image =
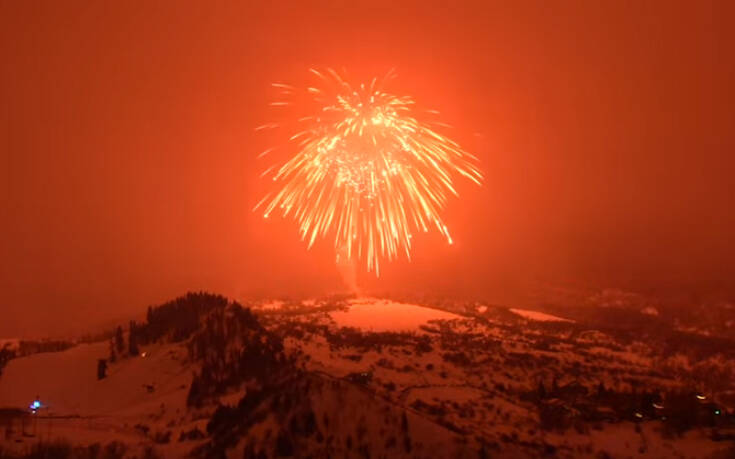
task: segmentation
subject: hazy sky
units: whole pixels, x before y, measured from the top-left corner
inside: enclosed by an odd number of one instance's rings
[[[254,158],[274,140],[254,132],[254,127],[273,119],[271,81],[305,83],[309,66],[345,66],[360,77],[398,69],[397,91],[411,93],[422,106],[439,109],[454,129],[447,132],[480,158],[487,180],[482,188],[461,185],[462,198],[449,203],[445,218],[457,243],[449,247],[435,234],[415,238],[415,261],[387,264],[379,281],[363,275],[362,284],[371,289],[465,294],[496,298],[528,279],[630,288],[729,287],[735,267],[734,61],[732,2],[466,2],[299,2],[0,1],[0,169],[1,187],[0,336],[59,333],[130,315],[188,290],[205,289],[233,296],[328,293],[342,288],[328,241],[307,252],[292,221],[265,220],[249,211],[268,187],[257,177],[270,163]]]

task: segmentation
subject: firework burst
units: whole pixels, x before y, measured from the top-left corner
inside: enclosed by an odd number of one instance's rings
[[[296,118],[298,127],[289,135],[288,150],[296,153],[288,159],[267,169],[263,175],[271,174],[277,185],[276,190],[266,195],[254,208],[263,210],[266,219],[274,213],[293,218],[298,222],[301,235],[310,248],[318,238],[333,238],[337,261],[364,259],[368,271],[379,273],[379,259],[395,259],[400,251],[410,259],[412,234],[435,228],[452,244],[452,238],[440,214],[450,195],[458,196],[453,182],[456,176],[463,176],[480,185],[482,177],[474,157],[466,152],[455,142],[437,132],[444,124],[418,121],[414,102],[410,97],[392,95],[382,88],[394,75],[391,71],[385,78],[356,86],[351,85],[339,74],[330,68],[322,72],[311,69],[320,81],[320,86],[307,88],[308,105],[316,104],[311,115]],[[274,84],[282,98],[270,104],[275,107],[292,105],[301,91],[289,85]],[[270,123],[256,129],[285,127],[277,123]]]

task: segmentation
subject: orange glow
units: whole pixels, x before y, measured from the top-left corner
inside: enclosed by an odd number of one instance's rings
[[[0,320],[0,338],[37,338],[52,333],[88,332],[191,290],[213,291],[244,302],[252,298],[315,297],[346,289],[339,269],[335,267],[334,231],[310,248],[300,238],[294,208],[284,220],[279,206],[267,221],[251,209],[269,192],[277,192],[287,182],[271,180],[303,139],[287,140],[311,124],[297,120],[319,110],[308,87],[323,88],[307,69],[346,65],[351,83],[367,82],[397,68],[388,92],[417,101],[417,120],[441,119],[456,129],[435,128],[481,160],[482,187],[458,176],[453,184],[461,199],[450,198],[439,214],[453,238],[452,246],[430,220],[428,233],[414,232],[408,261],[402,244],[394,261],[380,256],[380,278],[366,271],[365,259],[348,264],[365,294],[401,293],[476,299],[530,310],[540,299],[529,286],[543,284],[666,294],[688,306],[717,293],[735,299],[735,186],[734,38],[735,2],[614,2],[370,1],[288,2],[223,1],[131,2],[69,1],[0,1]],[[292,98],[275,97],[289,87],[270,88],[272,82],[292,83]],[[440,109],[440,118],[422,109]],[[273,164],[267,178],[258,177]]]
[[[311,247],[318,238],[333,235],[338,264],[342,255],[349,260],[366,258],[367,270],[379,273],[379,258],[394,259],[401,249],[410,260],[411,240],[415,231],[428,232],[433,226],[452,245],[452,238],[440,214],[450,195],[458,196],[454,183],[455,175],[463,176],[479,185],[483,175],[475,165],[476,158],[466,152],[455,142],[434,130],[446,124],[418,120],[414,100],[385,92],[384,86],[396,75],[391,71],[384,79],[353,87],[333,69],[327,69],[324,73],[311,69],[325,86],[306,88],[318,107],[313,114],[298,119],[301,130],[289,136],[289,141],[296,144],[297,153],[279,167],[271,166],[262,175],[274,173],[273,180],[278,183],[279,189],[263,198],[254,208],[265,207],[264,218],[275,211],[298,220],[302,239]],[[276,83],[280,96],[289,99],[297,90],[292,86]],[[290,105],[288,101],[279,100],[269,104],[275,108]],[[279,128],[280,124],[270,123],[255,129]]]

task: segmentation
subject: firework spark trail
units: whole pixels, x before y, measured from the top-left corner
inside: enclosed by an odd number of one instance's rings
[[[414,101],[408,97],[401,97],[384,92],[383,85],[395,75],[391,72],[381,81],[374,79],[367,85],[352,86],[331,68],[323,72],[311,69],[324,86],[306,88],[306,93],[318,107],[315,113],[297,119],[301,129],[288,138],[298,149],[295,155],[280,165],[271,166],[263,175],[273,172],[273,179],[278,185],[277,190],[267,195],[256,205],[254,210],[263,208],[266,219],[274,212],[297,220],[302,239],[311,247],[318,238],[333,237],[337,257],[365,259],[368,271],[374,270],[379,276],[379,259],[393,260],[402,250],[410,260],[411,240],[415,231],[427,232],[433,226],[452,243],[451,236],[440,214],[450,195],[458,196],[453,177],[458,174],[480,185],[482,174],[476,166],[477,159],[463,150],[457,143],[435,131],[434,126],[447,126],[442,123],[419,122],[415,117]],[[298,92],[297,88],[280,83],[272,85],[287,99]],[[278,128],[278,123],[267,123],[256,130]],[[275,107],[290,105],[289,101],[280,100],[270,104]],[[274,149],[268,149],[259,156],[265,156]]]

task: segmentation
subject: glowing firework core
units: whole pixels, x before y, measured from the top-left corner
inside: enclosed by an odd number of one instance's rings
[[[289,139],[297,144],[297,153],[276,170],[273,180],[280,184],[279,190],[266,196],[256,207],[265,206],[265,218],[277,209],[284,217],[291,215],[298,221],[302,237],[310,248],[318,238],[333,235],[337,257],[366,259],[368,272],[374,268],[379,273],[379,258],[394,259],[402,249],[410,259],[411,239],[414,231],[428,231],[432,225],[452,243],[452,239],[440,215],[449,194],[457,195],[452,175],[460,174],[479,184],[482,176],[472,162],[477,159],[463,151],[457,143],[437,133],[432,127],[441,123],[421,123],[413,116],[414,102],[409,98],[392,95],[381,90],[383,83],[392,77],[390,73],[379,86],[374,78],[370,84],[354,88],[330,68],[325,74],[312,70],[328,87],[322,89],[308,88],[307,92],[318,106],[316,115],[299,118],[302,128]],[[280,84],[273,84],[284,95],[293,95],[296,88]],[[276,128],[279,124],[269,124],[260,128]],[[288,105],[288,102],[273,102],[274,106]]]

